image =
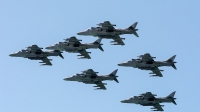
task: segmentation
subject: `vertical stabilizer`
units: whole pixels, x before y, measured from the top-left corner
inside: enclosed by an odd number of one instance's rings
[[[130,26],[129,29],[135,29],[138,23],[139,22],[136,22]]]
[[[100,38],[98,39],[92,43],[95,44],[99,44],[99,47],[98,48],[102,51],[104,51],[101,45],[104,45],[102,44],[101,43],[102,38]]]
[[[174,98],[174,96],[176,92],[175,90],[174,92],[172,92],[169,96],[168,94],[167,98]]]
[[[174,62],[174,60],[176,56],[175,54],[174,56],[173,56],[166,61],[170,62]]]
[[[136,27],[138,23],[139,22],[135,22],[135,23],[128,27],[128,29],[134,30],[133,34],[137,37],[139,37],[136,31],[138,31],[138,29],[136,29]]]
[[[176,55],[173,56],[166,61],[169,62],[173,62],[171,66],[175,69],[177,69],[174,63],[177,63],[175,62],[174,62]]]
[[[176,92],[175,90],[174,92],[172,92],[169,96],[168,94],[167,98],[172,99],[172,104],[173,102],[176,106],[177,104],[175,101],[176,97],[175,99],[174,96]]]
[[[116,70],[114,70],[111,74],[110,72],[109,76],[114,76],[115,77],[114,80],[115,81],[118,83],[120,82],[117,80],[118,75],[117,77],[116,74],[118,70],[117,68]]]

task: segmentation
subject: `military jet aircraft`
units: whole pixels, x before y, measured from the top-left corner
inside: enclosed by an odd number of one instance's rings
[[[119,83],[117,79],[118,75],[117,77],[116,74],[118,70],[119,69],[114,70],[113,72],[108,75],[102,75],[98,76],[97,73],[99,72],[95,72],[91,69],[87,69],[89,70],[82,71],[82,73],[80,74],[76,74],[72,76],[65,78],[62,80],[69,81],[75,81],[82,82],[86,84],[95,84],[97,85],[93,87],[99,87],[95,89],[101,89],[105,90],[107,88],[103,85],[106,85],[106,83],[102,83],[102,81],[107,80],[113,80],[117,82],[118,83]]]
[[[127,28],[121,29],[116,29],[113,27],[117,25],[112,24],[108,21],[104,21],[103,23],[97,24],[99,27],[91,27],[91,28],[81,32],[77,33],[79,35],[92,36],[96,37],[96,36],[100,38],[112,39],[115,40],[110,42],[115,44],[111,44],[114,45],[125,45],[123,41],[121,41],[125,39],[126,38],[122,38],[118,35],[125,34],[133,34],[137,37],[139,37],[136,31],[138,31],[138,29],[136,29],[137,23],[139,22],[136,22],[132,25]]]
[[[64,59],[64,58],[61,53],[63,53],[57,50],[51,51],[44,51],[40,50],[44,48],[41,48],[36,45],[34,45],[27,47],[27,49],[26,50],[22,50],[15,53],[10,54],[9,56],[14,57],[20,57],[27,58],[31,60],[39,60],[43,61],[38,63],[45,63],[41,65],[47,65],[51,66],[52,64],[53,63],[49,62],[53,60],[51,59],[46,58],[49,56],[59,56]]]
[[[172,56],[172,57],[165,61],[155,61],[152,59],[157,57],[153,57],[148,53],[146,53],[146,54],[138,56],[140,58],[136,59],[132,59],[124,63],[119,63],[118,66],[122,66],[129,67],[137,68],[143,70],[151,70],[152,72],[148,74],[156,74],[154,75],[150,75],[152,76],[156,76],[163,77],[163,76],[160,71],[165,71],[163,70],[159,70],[158,66],[159,67],[164,66],[172,66],[175,70],[176,68],[177,67],[173,64],[176,63],[174,60],[176,56],[177,55]]]
[[[171,102],[175,104],[176,105],[177,105],[175,101],[176,98],[174,98],[175,92],[175,91],[173,92],[169,95],[166,97],[160,97],[156,98],[153,96],[157,96],[157,95],[150,93],[152,92],[147,92],[143,94],[140,94],[140,96],[134,96],[128,99],[123,100],[120,102],[125,103],[132,103],[139,104],[143,106],[152,106],[154,107],[150,109],[155,109],[151,111],[164,111],[162,107],[165,105],[161,105],[158,103],[171,103]]]
[[[53,45],[46,47],[46,49],[50,49],[55,50],[65,51],[71,53],[78,53],[82,54],[77,56],[84,56],[79,58],[79,59],[81,58],[85,58],[89,59],[91,58],[88,53],[92,53],[91,52],[87,52],[86,49],[94,48],[98,48],[102,51],[104,51],[102,47],[100,46],[104,44],[99,43],[101,42],[101,39],[99,39],[92,43],[85,43],[83,44],[79,42],[83,40],[80,40],[73,36],[74,37],[71,37],[63,40],[66,40],[63,42],[59,42]]]

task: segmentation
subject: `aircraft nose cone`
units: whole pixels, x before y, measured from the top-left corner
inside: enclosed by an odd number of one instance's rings
[[[124,66],[124,63],[119,63],[118,66]]]
[[[126,103],[128,101],[126,100],[122,100],[121,103]]]
[[[15,56],[15,54],[13,53],[8,56]]]
[[[66,78],[62,79],[67,81],[71,79],[68,77]]]
[[[85,34],[83,33],[85,32],[79,32],[76,34],[81,35]]]

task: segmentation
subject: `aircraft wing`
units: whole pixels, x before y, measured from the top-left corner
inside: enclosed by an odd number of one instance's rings
[[[79,58],[81,59],[84,58],[90,59],[91,58],[88,53],[89,53],[91,52],[87,52],[84,48],[84,50],[79,50],[78,52],[82,55],[77,55],[79,56],[84,56]]]
[[[104,89],[105,91],[106,88],[102,82],[100,81],[95,81],[96,86],[93,87],[99,87],[97,88],[95,89]]]
[[[153,67],[155,68],[151,69],[152,73],[149,74],[156,74],[151,76],[156,76],[163,77],[163,76],[160,71],[164,71],[163,70],[159,70],[159,68],[157,67]]]
[[[140,95],[144,96],[145,99],[154,98],[156,97],[153,97],[157,95],[150,93],[152,92],[147,92]]]
[[[106,37],[113,39],[114,41],[109,42],[114,44],[111,45],[125,45],[123,41],[121,40],[125,38],[122,38],[118,35],[113,36],[111,35]],[[98,36],[101,38],[105,38],[105,36]]]
[[[97,85],[93,87],[99,87],[96,89],[106,89],[105,85],[104,87],[105,84],[100,81],[94,80],[90,80],[92,81],[86,81],[82,83],[89,84],[95,84]],[[97,77],[97,73],[99,73],[94,71],[91,69],[87,69],[89,70],[82,71],[85,75],[92,78],[96,78]]]
[[[95,76],[96,77],[98,72],[94,72],[93,69],[89,69],[81,72],[85,73],[85,75],[90,76]]]
[[[152,59],[156,57],[152,57],[149,53],[146,53],[146,54],[138,56],[140,58],[144,61],[151,61],[149,62],[155,61]]]
[[[38,51],[42,52],[42,50],[40,49],[44,49],[37,46],[38,45],[34,45],[27,47],[29,50],[37,52],[35,51]]]
[[[102,29],[106,29],[112,30],[116,29],[112,26],[117,26],[112,24],[108,21],[104,21],[103,23],[96,24],[102,27],[104,28]]]
[[[67,42],[73,43],[76,44],[82,44],[79,42],[83,40],[79,40],[74,36],[66,39],[63,39]]]
[[[152,105],[155,107],[150,109],[157,109],[152,111],[164,111],[162,107],[159,103],[156,103]]]
[[[41,65],[47,65],[51,66],[52,64],[50,61],[52,60],[47,58],[42,58],[41,61],[43,61],[38,63],[44,63]]]
[[[99,87],[97,88],[95,89],[104,89],[105,91],[106,87],[103,85],[105,84],[100,81],[85,81],[82,83],[89,84],[95,84],[97,85],[93,87]]]

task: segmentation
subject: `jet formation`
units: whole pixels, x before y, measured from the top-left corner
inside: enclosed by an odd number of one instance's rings
[[[78,32],[77,35],[92,36],[97,37],[99,38],[95,41],[90,43],[81,43],[82,39],[78,39],[74,36],[67,38],[62,42],[58,42],[55,44],[46,47],[47,51],[42,51],[43,48],[39,47],[36,45],[34,45],[27,47],[27,49],[19,51],[15,53],[10,54],[9,56],[14,57],[20,57],[27,58],[31,60],[41,60],[42,65],[47,65],[51,66],[52,65],[51,60],[52,62],[52,59],[48,59],[49,56],[59,56],[64,59],[62,55],[63,51],[65,51],[69,53],[79,53],[79,59],[91,59],[90,55],[88,55],[92,52],[88,52],[87,49],[99,49],[103,51],[101,40],[104,39],[113,39],[113,41],[111,41],[112,45],[124,45],[126,44],[122,41],[126,39],[125,38],[121,38],[120,35],[127,34],[133,34],[137,37],[139,37],[137,33],[138,29],[136,29],[138,22],[136,22],[130,26],[126,28],[120,29],[114,28],[115,24],[112,24],[108,21],[104,21],[103,23],[99,23],[97,27],[91,27],[91,28],[84,31]],[[153,57],[148,53],[141,55],[137,57],[140,57],[136,59],[132,59],[126,62],[120,63],[119,62],[118,66],[130,67],[137,68],[143,70],[149,70],[153,71],[149,74],[155,74],[151,76],[154,76],[163,77],[162,73],[160,72],[164,70],[161,70],[158,68],[164,66],[169,66],[175,68],[173,69],[177,69],[175,65],[175,59],[176,55],[175,55],[168,59],[164,61],[156,61],[153,59],[157,57]],[[106,85],[108,84],[101,82],[103,81],[110,80],[119,83],[118,79],[117,78],[117,73],[118,69],[115,70],[111,73],[107,75],[97,75],[98,72],[93,71],[93,69],[89,69],[87,70],[81,72],[83,73],[78,73],[73,75],[69,77],[64,78],[63,80],[68,81],[74,81],[81,82],[87,84],[95,84],[95,88],[97,89],[106,90],[105,84]],[[153,106],[153,111],[164,111],[162,107],[165,105],[160,105],[160,103],[174,103],[176,106],[175,97],[174,99],[175,92],[172,93],[166,97],[158,98],[154,97],[157,95],[150,93],[152,92],[147,92],[145,93],[139,95],[141,96],[136,96],[120,101],[123,103],[132,103],[139,104],[145,106]]]
[[[91,57],[90,58],[89,53],[90,53],[92,52],[87,52],[86,49],[90,49],[92,48],[96,49],[98,48],[102,51],[104,51],[102,47],[100,46],[104,44],[101,44],[101,39],[98,39],[92,43],[85,43],[83,44],[79,42],[83,40],[78,39],[74,36],[66,39],[63,39],[66,41],[62,42],[57,42],[56,44],[46,47],[46,49],[54,50],[65,51],[71,53],[79,53],[81,54],[77,56],[83,56],[78,59],[85,58],[90,59]]]
[[[125,39],[126,38],[121,38],[120,35],[125,34],[133,34],[137,37],[139,37],[136,31],[138,31],[138,29],[136,29],[136,27],[138,23],[139,22],[136,22],[130,26],[126,28],[120,29],[118,29],[114,28],[115,24],[111,24],[109,21],[105,21],[102,23],[96,24],[99,26],[97,27],[91,27],[91,28],[84,31],[79,32],[78,34],[77,32],[78,35],[91,36],[102,38],[108,39],[112,39],[115,41],[111,41],[112,45],[125,45],[123,41],[121,41]]]
[[[106,89],[105,85],[107,85],[106,83],[102,83],[102,81],[109,80],[113,80],[117,82],[118,83],[119,83],[117,79],[118,75],[117,77],[116,74],[118,70],[118,69],[115,70],[111,73],[107,75],[97,75],[98,72],[93,71],[92,69],[87,69],[89,70],[82,71],[82,73],[80,74],[76,74],[72,76],[64,78],[63,80],[68,81],[76,81],[81,82],[87,84],[95,84],[97,85],[93,87],[99,87],[95,89],[101,89],[105,90]]]
[[[27,58],[31,60],[39,60],[43,61],[38,63],[44,63],[41,65],[47,65],[51,66],[52,64],[53,63],[49,62],[53,60],[51,59],[46,58],[49,56],[59,56],[64,59],[63,55],[62,57],[62,52],[58,50],[50,51],[44,51],[40,50],[44,48],[41,48],[36,45],[34,45],[27,47],[27,49],[25,50],[22,49],[22,50],[15,53],[10,54],[9,56],[14,57],[20,57]]]
[[[153,61],[155,60],[153,59],[157,57],[152,57],[149,53],[146,53],[146,54],[138,56],[140,58],[134,59],[132,59],[128,61],[123,63],[119,63],[118,66],[130,67],[137,68],[143,70],[151,70],[152,72],[148,74],[156,74],[154,75],[150,75],[152,76],[156,76],[163,77],[163,74],[162,76],[161,71],[165,71],[163,70],[161,70],[157,67],[166,66],[171,66],[175,69],[177,69],[175,65],[173,64],[176,63],[174,60],[176,56],[176,55],[173,56],[167,60],[163,61]]]
[[[162,107],[164,107],[164,105],[160,105],[160,103],[175,103],[173,104],[177,105],[175,101],[176,98],[174,98],[175,92],[175,91],[173,92],[169,95],[166,97],[160,97],[156,98],[155,96],[157,96],[157,95],[150,93],[152,92],[148,92],[141,94],[139,95],[141,96],[133,96],[133,97],[120,101],[123,103],[130,103],[139,104],[143,106],[152,106],[154,107],[150,109],[155,109],[151,111],[164,111]]]

